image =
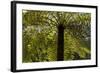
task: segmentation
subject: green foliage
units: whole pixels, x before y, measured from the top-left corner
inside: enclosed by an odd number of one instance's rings
[[[90,29],[91,15],[90,13],[86,13],[70,12],[65,12],[41,11],[23,10],[22,15],[23,23],[22,21],[23,27],[23,36],[22,34],[23,40],[23,62],[39,62],[52,61],[56,61],[57,59],[57,43],[58,39],[57,33],[58,35],[58,31],[57,29],[58,25],[62,25],[64,28],[64,60],[77,60],[90,59],[91,55],[90,38]]]

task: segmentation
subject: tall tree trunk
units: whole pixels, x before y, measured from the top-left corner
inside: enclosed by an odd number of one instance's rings
[[[57,51],[57,61],[63,61],[64,59],[64,27],[61,25],[59,25],[58,28],[58,42],[57,46],[58,44]]]

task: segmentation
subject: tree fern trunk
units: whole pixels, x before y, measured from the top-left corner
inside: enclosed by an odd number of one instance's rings
[[[57,47],[58,45],[57,50],[57,61],[63,61],[64,59],[64,27],[61,25],[59,25],[58,28],[58,42]]]

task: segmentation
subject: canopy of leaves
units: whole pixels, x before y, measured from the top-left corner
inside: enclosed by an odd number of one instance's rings
[[[27,10],[23,10],[22,13],[23,16],[22,17],[23,23],[22,21],[23,27],[23,46],[23,62],[35,62],[52,61],[56,61],[57,59],[57,37],[58,32],[57,28],[60,24],[61,25],[64,27],[64,60],[77,60],[86,59],[90,59],[91,55],[90,39],[91,34],[90,36],[91,28],[90,30],[91,24],[91,14],[89,13],[70,12],[66,12],[48,11],[37,11]]]

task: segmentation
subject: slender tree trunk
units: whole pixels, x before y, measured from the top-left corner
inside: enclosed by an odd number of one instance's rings
[[[64,59],[64,27],[61,25],[59,25],[58,28],[58,42],[57,46],[58,44],[57,51],[57,61],[63,61]]]

